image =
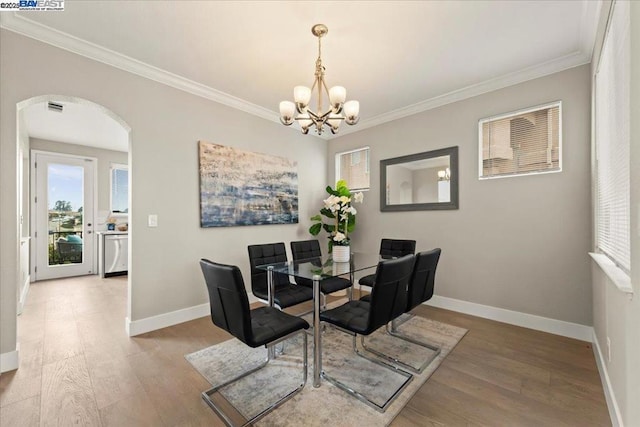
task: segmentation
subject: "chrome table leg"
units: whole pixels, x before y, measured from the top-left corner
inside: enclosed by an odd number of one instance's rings
[[[275,289],[274,291],[273,271],[273,267],[269,265],[267,273],[268,291],[268,303],[269,307],[274,307],[274,295]],[[275,346],[268,346],[268,360],[272,360],[276,358],[276,353]]]
[[[322,369],[322,365],[321,356],[322,358],[321,341],[320,312],[320,281],[321,277],[318,275],[313,275],[313,318],[314,350],[313,373],[313,387],[320,387],[321,381],[320,376]]]

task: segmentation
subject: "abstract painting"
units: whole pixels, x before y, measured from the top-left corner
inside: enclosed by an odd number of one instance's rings
[[[221,227],[232,226],[298,223],[298,185],[297,162],[281,157],[251,152],[216,144],[199,141],[200,199],[201,227]]]

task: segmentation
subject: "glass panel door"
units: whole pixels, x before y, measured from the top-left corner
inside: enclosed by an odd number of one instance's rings
[[[83,195],[84,183],[84,168],[80,166],[69,165],[58,163],[48,163],[47,189],[48,195],[47,199],[48,221],[48,265],[75,264],[83,262],[83,222],[84,199]]]
[[[94,196],[93,192],[94,172],[94,161],[90,159],[50,154],[36,153],[34,159],[36,197],[34,201],[36,258],[34,275],[37,280],[92,274],[94,270],[93,215]]]

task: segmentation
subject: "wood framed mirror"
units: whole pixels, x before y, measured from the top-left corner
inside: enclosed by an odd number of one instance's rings
[[[446,148],[388,159],[380,160],[380,211],[445,210],[458,209],[458,146]]]

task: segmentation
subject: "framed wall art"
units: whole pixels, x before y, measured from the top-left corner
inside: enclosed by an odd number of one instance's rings
[[[201,227],[220,227],[233,226],[298,223],[298,185],[297,162],[282,157],[246,151],[222,145],[199,141],[200,205]]]

